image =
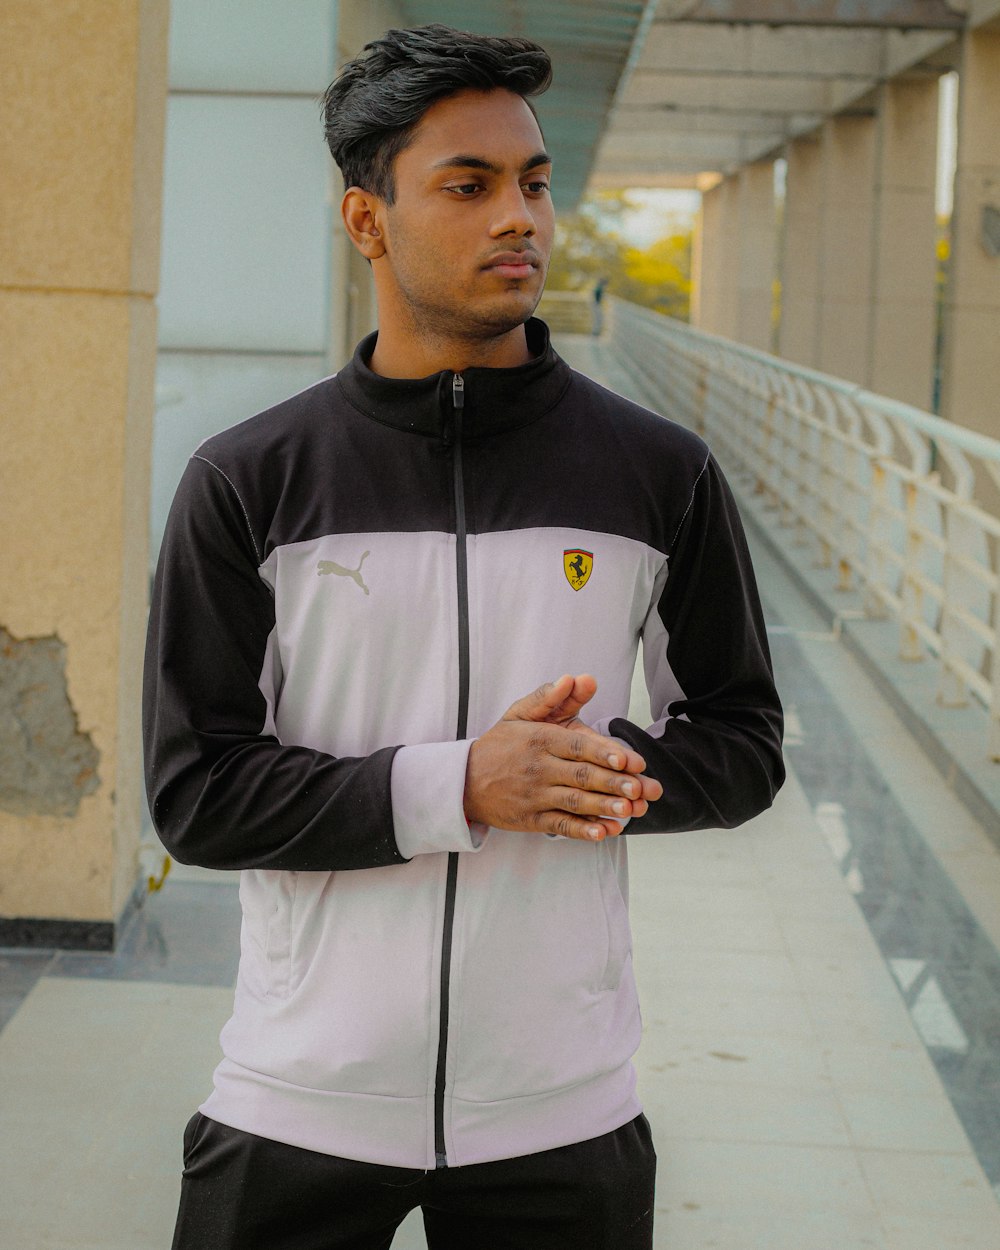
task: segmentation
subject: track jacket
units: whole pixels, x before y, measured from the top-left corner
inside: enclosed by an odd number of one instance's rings
[[[241,871],[241,960],[234,1007],[205,1115],[277,1141],[357,1160],[429,1170],[527,1154],[610,1132],[640,1113],[631,1058],[641,1038],[627,911],[627,838],[591,843],[469,826],[462,811],[468,746],[520,696],[564,672],[592,672],[599,686],[586,711],[595,727],[640,751],[665,793],[627,835],[738,825],[768,806],[782,780],[781,721],[754,579],[736,509],[721,473],[699,437],[574,373],[551,349],[544,324],[528,322],[534,360],[523,366],[391,381],[368,370],[374,335],[336,376],[203,443],[190,460],[173,503],[161,553],[150,618],[144,696],[147,789],[155,825],[178,861]],[[640,638],[655,724],[644,728],[624,718]]]

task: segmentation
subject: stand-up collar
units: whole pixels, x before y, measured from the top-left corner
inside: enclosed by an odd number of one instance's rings
[[[526,364],[511,368],[470,368],[461,372],[465,382],[464,437],[471,439],[524,425],[542,416],[556,404],[571,381],[571,371],[551,347],[547,325],[535,317],[526,322],[527,344],[534,358]],[[375,374],[368,366],[378,337],[375,332],[361,341],[351,361],[335,376],[348,401],[361,412],[378,421],[406,431],[432,436],[442,436],[451,423],[453,371],[445,371],[417,379],[392,379]]]

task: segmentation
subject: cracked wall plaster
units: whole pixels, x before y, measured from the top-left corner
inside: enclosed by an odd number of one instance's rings
[[[66,646],[56,635],[17,639],[0,626],[0,809],[19,816],[40,815],[75,817],[82,798],[99,787],[98,767],[100,755],[89,735],[81,732],[68,694],[65,668]]]

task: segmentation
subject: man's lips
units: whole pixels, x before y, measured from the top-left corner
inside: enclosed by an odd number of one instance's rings
[[[536,252],[530,251],[500,253],[493,257],[484,268],[497,273],[502,277],[519,279],[529,277],[539,266],[539,258]]]

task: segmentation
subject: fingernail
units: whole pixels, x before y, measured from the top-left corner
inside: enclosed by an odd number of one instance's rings
[[[588,835],[591,839],[596,840],[600,838],[602,831],[601,827],[590,827],[588,830]]]
[[[608,757],[609,766],[615,769],[621,769],[624,765],[624,761],[620,755],[613,754]]]
[[[617,800],[613,802],[612,807],[614,813],[619,816],[624,816],[628,811],[627,804],[623,801]]]

